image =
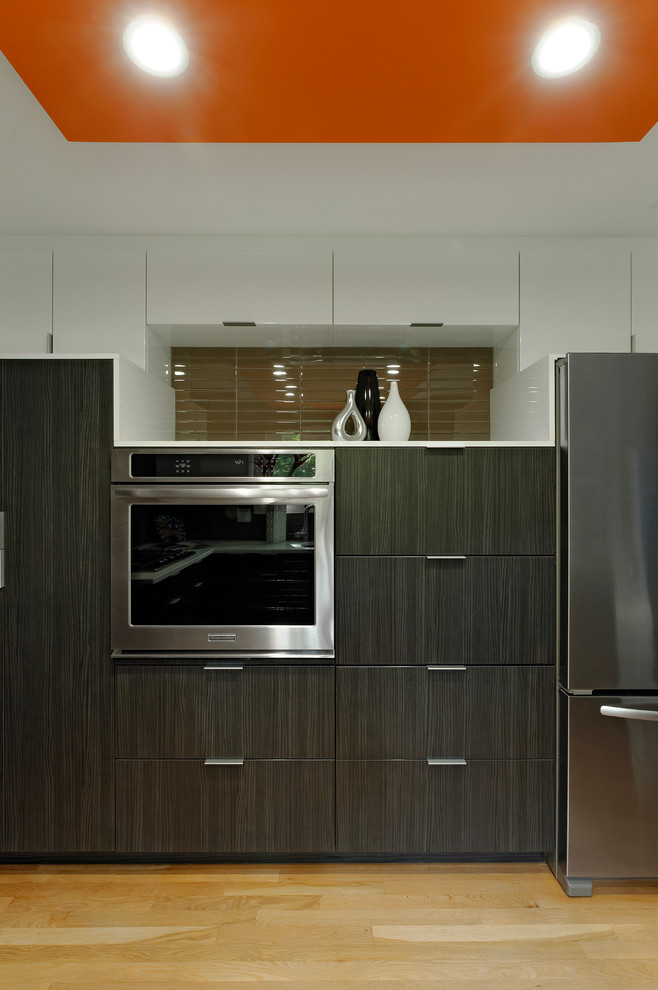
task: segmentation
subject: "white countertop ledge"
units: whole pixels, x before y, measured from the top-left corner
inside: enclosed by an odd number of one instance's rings
[[[506,441],[502,440],[492,441],[363,441],[359,442],[310,440],[304,441],[242,441],[238,440],[228,441],[141,441],[137,439],[133,441],[122,440],[114,445],[118,447],[145,448],[202,449],[223,449],[227,448],[244,449],[307,449],[340,448],[370,449],[385,447],[403,447],[460,449],[471,447],[554,447],[553,441]]]

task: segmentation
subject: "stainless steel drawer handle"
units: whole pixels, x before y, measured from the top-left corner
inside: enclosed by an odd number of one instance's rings
[[[204,671],[243,671],[245,667],[241,666],[234,666],[212,665],[208,665],[203,667]]]
[[[426,555],[426,560],[466,560],[466,555]]]
[[[467,668],[465,665],[438,665],[434,666],[428,666],[427,669],[429,671],[458,671],[465,672]]]
[[[232,758],[228,757],[224,760],[204,760],[203,763],[204,767],[241,767],[244,762],[245,761],[238,756]]]
[[[605,716],[619,717],[620,718],[637,720],[658,721],[658,711],[645,710],[610,706],[603,705],[600,709],[600,713]]]
[[[466,759],[456,758],[432,759],[428,758],[426,763],[431,766],[446,765],[456,765],[465,766],[467,763]]]

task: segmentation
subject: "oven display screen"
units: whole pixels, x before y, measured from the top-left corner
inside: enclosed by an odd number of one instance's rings
[[[193,479],[217,479],[236,478],[245,479],[278,478],[298,478],[313,479],[315,475],[315,454],[307,452],[266,453],[243,451],[227,452],[202,452],[196,453],[184,451],[180,453],[136,453],[131,456],[131,478],[158,479],[188,478]]]

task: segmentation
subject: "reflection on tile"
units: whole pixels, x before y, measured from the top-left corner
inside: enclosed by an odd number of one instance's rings
[[[386,401],[392,380],[399,381],[399,392],[410,413],[413,439],[489,439],[489,391],[492,387],[493,365],[491,348],[382,348],[357,346],[332,348],[172,348],[178,439],[329,440],[332,421],[345,404],[347,390],[356,388],[358,371],[368,367],[377,373],[382,402]]]

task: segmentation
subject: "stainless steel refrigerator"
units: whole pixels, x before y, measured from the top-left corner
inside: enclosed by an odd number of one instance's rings
[[[582,897],[592,893],[592,879],[658,877],[658,354],[571,354],[557,364],[556,411],[559,509],[558,562],[559,588],[557,819],[555,874],[569,895]]]

